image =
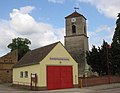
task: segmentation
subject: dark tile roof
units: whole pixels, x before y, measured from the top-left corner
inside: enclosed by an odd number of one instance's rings
[[[58,42],[51,44],[37,49],[27,52],[21,59],[18,63],[13,66],[13,68],[15,68],[29,65],[35,64],[39,64],[39,62],[43,60],[47,55],[59,42]]]
[[[84,16],[79,13],[75,11],[76,12],[74,12],[71,14],[65,17],[65,19],[69,18],[78,17],[82,16],[85,20],[86,18]]]

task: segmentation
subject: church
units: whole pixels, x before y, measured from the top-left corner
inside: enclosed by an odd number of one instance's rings
[[[65,16],[66,24],[66,31],[65,42],[65,46],[63,46],[61,42],[57,42],[40,48],[32,50],[28,52],[22,57],[18,63],[13,66],[13,85],[18,86],[25,87],[30,89],[41,90],[46,90],[46,89],[50,90],[68,88],[73,88],[78,87],[78,77],[87,77],[88,75],[88,67],[86,57],[86,51],[88,51],[89,50],[88,45],[88,40],[86,28],[86,18],[82,15],[75,11],[76,12],[74,12],[66,17]]]
[[[86,55],[86,51],[88,51],[89,50],[88,41],[86,22],[86,18],[75,10],[76,11],[71,14],[65,17],[65,18],[66,27],[65,25],[66,30],[66,36],[64,37],[65,47],[76,61],[78,62],[79,73],[79,77],[83,77],[83,76],[87,77],[88,75],[89,69],[88,71],[89,67],[87,64]]]

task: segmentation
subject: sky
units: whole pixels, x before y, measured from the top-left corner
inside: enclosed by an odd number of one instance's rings
[[[99,46],[103,45],[102,44],[103,40],[107,41],[110,44],[112,41],[112,39],[116,25],[117,16],[120,11],[120,0],[1,0],[0,5],[0,56],[2,56],[7,53],[11,50],[6,46],[11,43],[14,38],[20,37],[29,39],[31,42],[30,49],[34,49],[43,46],[59,41],[61,41],[64,45],[65,27],[65,17],[74,12],[74,7],[78,7],[80,9],[76,11],[83,15],[87,18],[87,31],[89,43],[89,47],[91,50],[92,45]]]

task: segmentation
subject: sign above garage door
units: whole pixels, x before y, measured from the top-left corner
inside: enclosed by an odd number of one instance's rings
[[[69,58],[65,58],[55,57],[50,57],[50,60],[56,60],[65,61],[69,61]]]

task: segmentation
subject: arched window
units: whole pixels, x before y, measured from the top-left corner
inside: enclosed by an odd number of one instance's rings
[[[72,33],[76,33],[76,26],[74,25],[72,25]]]
[[[84,32],[86,35],[86,26],[84,24]]]

